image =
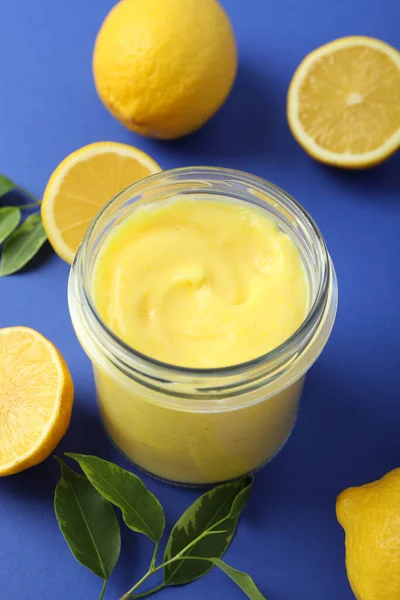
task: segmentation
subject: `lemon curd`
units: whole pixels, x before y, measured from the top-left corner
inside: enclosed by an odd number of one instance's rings
[[[154,359],[179,366],[201,368],[216,368],[245,362],[258,357],[279,346],[298,328],[304,319],[307,309],[308,287],[303,264],[293,241],[259,208],[217,199],[177,197],[157,205],[138,208],[108,236],[99,253],[93,275],[93,298],[101,317],[111,330],[130,346]]]
[[[326,343],[334,321],[337,302],[337,290],[334,269],[316,225],[299,205],[277,188],[252,176],[228,170],[200,168],[163,172],[128,188],[105,207],[88,231],[72,267],[69,288],[70,311],[77,335],[93,364],[100,412],[108,434],[125,456],[142,469],[162,479],[185,484],[206,484],[229,480],[256,469],[273,457],[285,442],[294,425],[305,374]]]

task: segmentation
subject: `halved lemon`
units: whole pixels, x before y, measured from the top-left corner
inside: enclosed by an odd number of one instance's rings
[[[289,124],[294,137],[312,157],[327,164],[350,168],[370,167],[383,161],[400,147],[400,53],[394,48],[380,40],[362,36],[352,36],[338,39],[313,51],[301,62],[294,75],[289,88],[287,112]]]
[[[10,475],[19,472],[39,463],[49,456],[66,432],[70,422],[74,394],[73,383],[66,363],[53,344],[36,331],[25,327],[0,328],[0,476]]]
[[[111,142],[99,142],[85,146],[74,152],[64,159],[52,174],[45,190],[41,209],[43,224],[51,244],[58,255],[67,262],[71,263],[89,225],[93,218],[106,203],[129,185],[161,170],[160,166],[150,157],[139,149],[123,144]]]

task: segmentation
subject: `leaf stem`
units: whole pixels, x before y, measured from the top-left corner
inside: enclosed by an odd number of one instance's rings
[[[151,594],[153,594],[168,586],[163,582],[158,586],[149,590],[144,592],[137,595],[131,596],[128,598],[136,600],[140,598],[143,598]]]
[[[157,554],[159,546],[159,542],[158,541],[155,545],[155,546],[152,558],[150,565],[150,571],[154,570]]]
[[[99,600],[101,600],[103,599],[106,588],[107,583],[107,579],[104,579],[103,584],[100,595]]]
[[[181,559],[184,554],[191,548],[195,545],[202,539],[207,536],[215,533],[218,534],[222,531],[214,531],[211,529],[205,531],[196,538],[191,542],[177,554],[173,557],[156,568],[154,572],[164,567],[177,560]],[[213,526],[217,526],[227,518],[224,518]]]
[[[18,205],[13,205],[13,207],[20,209],[25,209],[37,206],[40,206],[41,202],[38,201],[36,202],[26,204]]]
[[[168,585],[164,582],[158,586],[137,595],[132,595],[124,596],[119,600],[124,600],[128,599],[135,600],[146,597],[159,591]],[[203,557],[186,557],[182,558],[177,556],[157,567],[151,572],[149,576],[162,568],[166,565],[171,563],[181,558],[181,560],[200,560],[209,562],[213,562],[209,558]],[[138,582],[127,594],[131,594],[135,587],[137,589],[142,582]]]
[[[18,185],[16,185],[14,189],[17,190],[32,200],[33,200],[35,205],[41,204],[41,201],[35,196],[29,192],[29,191],[22,187]]]
[[[153,569],[153,570],[149,569],[147,573],[129,590],[119,599],[122,600],[127,600],[131,597],[132,593],[146,581],[157,569]]]
[[[156,546],[150,567],[147,573],[129,590],[118,600],[127,600],[131,598],[142,598],[163,588],[168,586],[168,583],[164,583],[159,586],[137,596],[132,596],[132,593],[137,589],[152,575],[166,566],[179,560],[185,560],[186,557],[181,558],[188,550],[199,542],[202,538],[215,533],[221,533],[221,531],[214,531],[213,528],[205,531],[192,541],[175,556],[156,567],[154,565],[156,553],[157,553],[158,545]],[[214,524],[214,528],[222,523],[229,517],[226,517]],[[207,560],[206,558],[201,560]]]

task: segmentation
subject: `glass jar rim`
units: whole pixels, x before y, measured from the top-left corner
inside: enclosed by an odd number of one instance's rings
[[[82,285],[82,291],[93,320],[101,330],[111,347],[124,357],[123,362],[127,367],[131,361],[138,361],[142,366],[146,363],[149,368],[161,369],[172,376],[195,377],[201,379],[238,375],[266,364],[276,364],[282,361],[287,362],[288,353],[303,346],[302,341],[310,337],[310,333],[316,330],[325,310],[329,290],[331,261],[324,240],[316,223],[308,213],[294,198],[277,186],[257,176],[233,169],[210,167],[184,167],[157,173],[129,186],[113,198],[102,208],[89,227],[75,258],[74,264],[79,272]],[[247,184],[276,202],[283,204],[286,210],[290,210],[295,219],[300,219],[307,228],[312,237],[312,243],[318,248],[319,266],[319,278],[317,292],[304,321],[294,333],[275,349],[253,359],[238,364],[214,368],[192,368],[170,364],[147,356],[124,342],[104,323],[97,310],[88,286],[87,267],[89,247],[97,225],[102,218],[119,199],[128,193],[131,198],[150,189],[157,189],[161,192],[171,178],[200,184],[201,180],[205,182],[212,180],[226,183],[228,181],[237,186],[238,198],[241,198],[242,187]],[[193,193],[195,189],[188,189],[187,193]],[[204,192],[202,188],[196,192]]]

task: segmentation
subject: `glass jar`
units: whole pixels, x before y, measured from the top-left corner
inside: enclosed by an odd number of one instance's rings
[[[255,176],[232,170],[216,168],[184,168],[159,173],[129,187],[108,203],[91,224],[77,253],[71,269],[69,284],[69,306],[74,327],[81,344],[93,363],[98,402],[105,428],[118,449],[137,467],[163,480],[186,485],[209,484],[229,480],[258,469],[275,455],[288,439],[295,422],[305,375],[324,347],[333,326],[337,305],[337,283],[334,269],[323,239],[314,221],[294,199],[277,187]],[[203,197],[210,194],[257,205],[267,212],[294,241],[302,258],[309,287],[309,312],[299,329],[278,348],[252,361],[228,367],[213,369],[182,368],[157,361],[128,346],[109,329],[99,316],[91,294],[91,280],[94,264],[100,247],[106,236],[140,204],[155,203],[177,194]]]

